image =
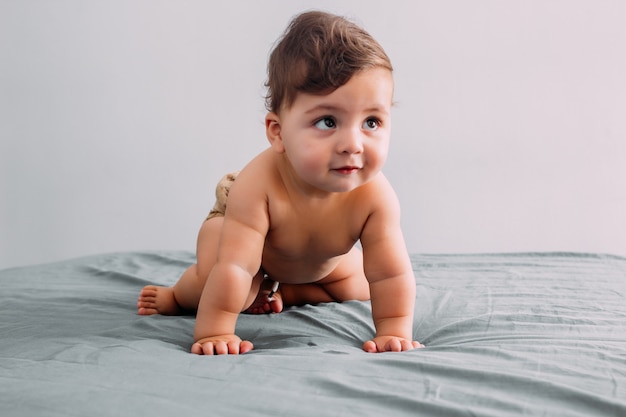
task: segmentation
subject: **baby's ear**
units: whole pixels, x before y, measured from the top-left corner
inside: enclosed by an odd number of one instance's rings
[[[281,132],[281,128],[279,116],[275,112],[271,112],[267,114],[265,119],[266,133],[267,138],[271,146],[276,152],[280,153],[284,153],[284,146],[282,141]]]

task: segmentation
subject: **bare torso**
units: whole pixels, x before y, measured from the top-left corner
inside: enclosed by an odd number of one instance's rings
[[[256,184],[264,184],[267,197],[267,213],[269,225],[265,239],[261,263],[262,268],[272,279],[285,283],[309,283],[319,281],[330,275],[359,239],[361,232],[371,210],[370,198],[376,185],[376,180],[349,192],[324,194],[314,197],[305,195],[285,178],[285,172],[271,168],[276,166],[275,161],[269,161],[277,155],[269,153],[263,153],[246,168],[256,173],[242,178],[246,182],[251,178],[257,178]],[[245,182],[241,187],[247,188]],[[296,276],[293,271],[298,271]]]
[[[348,213],[329,215],[307,211],[303,212],[296,212],[292,210],[285,210],[282,217],[277,219],[273,217],[272,226],[267,235],[263,252],[262,265],[265,272],[274,279],[283,282],[296,283],[315,282],[329,275],[335,268],[343,256],[354,246],[359,236],[351,225],[354,221],[350,219]],[[298,276],[294,275],[294,271],[298,271]]]

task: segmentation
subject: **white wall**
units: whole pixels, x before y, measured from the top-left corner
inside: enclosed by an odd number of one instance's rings
[[[386,48],[395,66],[396,92],[392,149],[385,171],[400,195],[404,216],[403,225],[410,252],[588,251],[626,255],[626,2],[615,0],[478,0],[381,2],[377,0],[255,1],[55,0],[0,0],[0,268],[51,261],[101,252],[152,249],[194,249],[197,228],[213,201],[213,186],[223,173],[240,167],[266,146],[263,127],[263,85],[268,50],[291,16],[305,9],[320,8],[348,15],[364,25]]]

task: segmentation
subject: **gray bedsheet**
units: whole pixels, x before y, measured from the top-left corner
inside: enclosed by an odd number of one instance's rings
[[[147,283],[171,284],[194,259],[192,254],[185,252],[107,254],[56,263],[0,271],[0,416],[159,416],[198,415],[345,416],[366,415],[389,416],[626,416],[626,258],[591,254],[413,255],[417,292],[414,330],[416,338],[428,347],[405,353],[366,354],[359,347],[373,333],[369,302],[348,302],[291,308],[278,315],[240,316],[238,334],[255,342],[255,351],[240,356],[202,357],[189,354],[194,317],[136,316],[136,294]]]

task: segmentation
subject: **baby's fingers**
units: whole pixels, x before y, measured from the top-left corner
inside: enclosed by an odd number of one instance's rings
[[[238,353],[243,354],[253,350],[253,344],[249,341],[245,340],[241,342],[238,347]]]
[[[406,351],[425,347],[420,342],[403,339],[399,339],[400,343],[401,351]]]
[[[366,352],[370,353],[374,353],[378,352],[377,346],[376,345],[374,341],[370,340],[363,344],[362,349]]]
[[[406,351],[424,347],[423,345],[418,342],[405,339],[393,339],[388,342],[386,347],[386,351],[391,351],[395,352]]]
[[[192,345],[191,349],[191,353],[199,355],[213,355],[214,353],[214,347],[213,342],[210,342],[200,343],[197,342]]]
[[[372,340],[368,341],[363,344],[363,350],[370,353],[385,352],[399,352],[411,350],[424,347],[420,342],[394,337],[379,337]]]
[[[400,352],[407,349],[403,349],[403,343],[401,342],[406,342],[405,340],[401,340],[396,338],[391,338],[385,345],[383,349],[383,351],[392,352]]]
[[[228,355],[226,354],[234,355],[246,353],[253,349],[253,344],[248,341],[233,340],[225,341],[219,340],[214,342],[212,341],[201,343],[197,342],[192,345],[191,352],[192,353],[200,355]]]

